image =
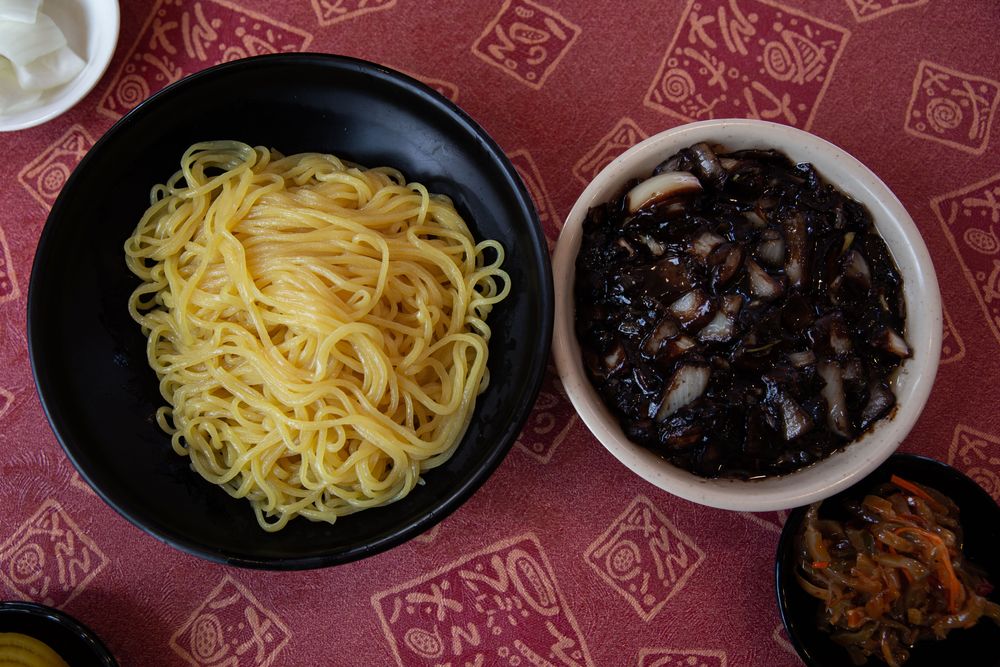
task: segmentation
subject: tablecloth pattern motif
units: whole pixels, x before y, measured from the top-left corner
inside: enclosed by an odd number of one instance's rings
[[[711,510],[673,497],[635,478],[600,447],[575,415],[551,366],[535,409],[507,460],[476,495],[443,523],[407,544],[362,562],[320,571],[273,573],[239,570],[199,561],[146,536],[105,506],[68,463],[46,423],[32,384],[25,333],[27,287],[35,246],[48,211],[72,170],[113,121],[163,86],[213,64],[263,53],[310,50],[357,56],[403,70],[457,102],[490,132],[508,154],[535,200],[551,248],[579,190],[611,159],[647,136],[686,121],[722,116],[757,117],[802,127],[837,143],[869,165],[900,197],[918,224],[935,260],[946,308],[942,364],[930,403],[902,450],[936,457],[964,470],[1000,499],[1000,139],[995,128],[1000,89],[1000,6],[994,0],[632,0],[508,0],[456,3],[437,0],[130,0],[122,3],[122,32],[114,61],[98,87],[72,111],[40,127],[0,136],[8,175],[0,191],[0,503],[0,598],[41,601],[66,610],[96,629],[125,666],[263,667],[269,665],[484,665],[690,667],[790,666],[800,664],[780,624],[772,592],[773,553],[786,512],[756,514]]]

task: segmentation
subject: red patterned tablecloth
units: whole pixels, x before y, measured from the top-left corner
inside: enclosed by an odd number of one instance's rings
[[[465,3],[424,0],[130,0],[122,3],[122,33],[112,65],[95,90],[70,112],[40,127],[0,136],[6,174],[0,196],[0,598],[38,600],[70,612],[100,633],[122,665],[497,665],[729,667],[799,665],[780,623],[773,595],[773,556],[784,513],[749,514],[708,509],[677,499],[639,480],[607,454],[576,417],[552,369],[524,432],[500,468],[471,500],[432,531],[384,554],[348,566],[294,573],[247,571],[206,563],[148,537],[103,504],[68,464],[46,422],[31,380],[25,337],[26,293],[32,258],[46,215],[68,174],[110,124],[151,92],[211,64],[264,52],[310,50],[358,56],[402,70],[434,86],[469,112],[504,147],[531,191],[551,242],[583,185],[613,157],[642,138],[685,121],[726,116],[767,118],[809,130],[847,149],[877,172],[904,202],[923,234],[937,267],[946,311],[942,364],[930,403],[902,450],[937,457],[969,473],[1000,499],[1000,133],[995,126],[1000,96],[1000,6],[993,0],[588,0],[485,0]]]

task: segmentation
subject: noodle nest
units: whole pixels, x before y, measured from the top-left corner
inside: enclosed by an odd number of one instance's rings
[[[189,458],[197,473],[235,497],[249,499],[262,529],[276,532],[296,516],[333,523],[337,517],[400,500],[420,482],[422,473],[448,461],[467,428],[479,393],[488,385],[488,313],[510,290],[509,276],[501,269],[504,249],[493,239],[477,243],[450,200],[386,167],[366,169],[327,154],[305,153],[286,157],[273,150],[230,141],[196,143],[184,153],[179,171],[151,192],[151,204],[125,245],[127,267],[142,280],[129,299],[129,311],[148,339],[147,356],[168,405],[157,410],[158,424],[171,435],[174,452]]]

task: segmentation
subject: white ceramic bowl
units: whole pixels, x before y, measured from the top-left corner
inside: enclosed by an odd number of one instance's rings
[[[826,498],[864,478],[898,447],[915,423],[928,398],[936,373],[941,349],[942,323],[940,294],[932,262],[919,231],[901,203],[877,176],[851,155],[824,140],[794,127],[746,119],[719,119],[688,124],[662,132],[632,147],[602,170],[581,194],[565,222],[554,256],[555,310],[554,355],[567,394],[591,432],[619,461],[647,481],[675,495],[700,504],[729,510],[766,511],[791,508]],[[701,478],[669,463],[655,453],[627,439],[613,414],[604,404],[585,374],[574,328],[574,297],[575,264],[581,241],[582,223],[589,209],[616,196],[630,178],[647,178],[656,165],[681,149],[701,141],[722,145],[726,151],[753,148],[774,148],[786,154],[795,162],[811,162],[824,179],[868,208],[903,277],[907,317],[905,334],[914,356],[904,361],[893,382],[898,406],[893,418],[883,421],[857,441],[818,463],[786,475],[751,481]]]
[[[0,131],[13,131],[35,126],[55,118],[71,108],[86,96],[98,82],[110,63],[118,40],[120,21],[118,0],[44,0],[40,10],[48,14],[64,34],[69,45],[86,63],[84,69],[71,81],[61,86],[45,91],[39,100],[30,107],[9,115],[0,115]]]

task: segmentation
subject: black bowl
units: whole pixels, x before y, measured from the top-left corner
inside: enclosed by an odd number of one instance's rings
[[[35,638],[46,644],[63,658],[69,665],[84,665],[96,667],[117,667],[118,663],[106,647],[92,630],[63,612],[40,604],[21,602],[0,602],[0,632],[12,632],[24,634]]]
[[[984,571],[988,580],[996,587],[987,598],[1000,603],[1000,506],[975,482],[954,468],[936,460],[908,454],[894,454],[863,481],[822,502],[835,504],[844,499],[861,497],[870,489],[888,481],[893,474],[940,491],[957,503],[964,532],[963,552],[967,559]],[[845,649],[830,640],[829,635],[819,630],[816,622],[821,603],[803,591],[795,578],[795,539],[804,519],[807,507],[800,507],[791,512],[784,526],[777,549],[776,584],[779,611],[791,642],[804,662],[810,667],[841,667],[852,664]],[[921,641],[913,649],[905,667],[938,667],[949,664],[985,667],[1000,665],[1000,628],[987,618],[971,629],[953,631],[942,641]],[[884,662],[870,658],[867,664],[884,666]]]
[[[468,498],[500,463],[529,415],[543,376],[551,337],[553,296],[546,242],[528,192],[497,144],[458,107],[421,83],[382,66],[354,59],[318,54],[280,54],[235,61],[197,73],[157,93],[113,126],[84,157],[54,204],[39,243],[30,282],[27,319],[30,359],[43,408],[68,457],[103,499],[134,524],[175,547],[212,560],[247,567],[298,569],[343,563],[385,550],[429,529]],[[229,138],[278,149],[286,154],[308,151],[329,152],[367,166],[391,165],[435,192],[449,195],[477,238],[498,239],[508,252],[504,266],[512,280],[512,294],[491,312],[490,385],[479,400],[469,429],[450,462],[426,474],[426,482],[398,503],[339,519],[334,526],[298,518],[277,534],[264,533],[258,526],[249,504],[202,480],[172,449],[152,417],[163,402],[145,356],[145,340],[127,312],[127,298],[138,282],[124,264],[123,245],[147,206],[150,188],[174,173],[184,150],[194,142]]]

